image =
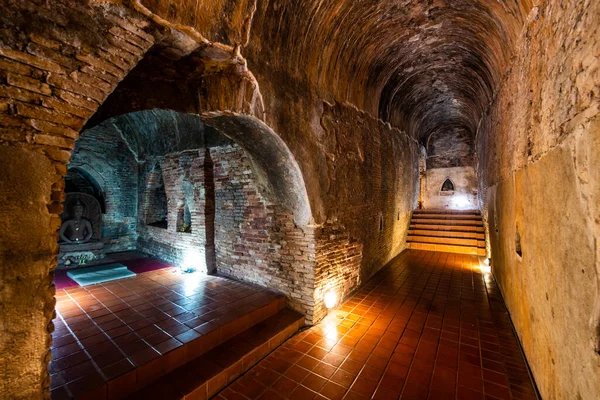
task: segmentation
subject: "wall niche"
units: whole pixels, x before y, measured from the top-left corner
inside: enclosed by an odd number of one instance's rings
[[[146,225],[164,229],[167,229],[168,225],[168,202],[164,184],[162,169],[161,169],[158,163],[153,170],[149,173],[143,206],[144,208],[144,221]]]

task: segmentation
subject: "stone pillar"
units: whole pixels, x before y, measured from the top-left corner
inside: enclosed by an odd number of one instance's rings
[[[7,398],[42,398],[46,394],[49,383],[47,364],[50,360],[49,348],[51,343],[50,333],[53,329],[51,321],[55,304],[52,278],[48,272],[55,267],[58,248],[56,231],[60,225],[59,213],[54,212],[51,198],[53,184],[62,179],[49,159],[42,154],[22,147],[0,146],[0,236],[2,244],[0,248],[0,357],[2,364],[0,379],[0,393]]]

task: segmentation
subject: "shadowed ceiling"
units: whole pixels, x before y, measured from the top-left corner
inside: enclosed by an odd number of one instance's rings
[[[479,120],[487,108],[507,69],[514,43],[533,4],[533,0],[303,0],[222,0],[210,2],[203,0],[174,0],[170,2],[145,0],[146,6],[171,21],[195,26],[207,39],[233,46],[239,43],[250,65],[258,65],[262,70],[285,75],[289,80],[300,81],[326,100],[347,101],[418,138],[428,148],[428,166],[439,167],[474,165],[474,138]]]

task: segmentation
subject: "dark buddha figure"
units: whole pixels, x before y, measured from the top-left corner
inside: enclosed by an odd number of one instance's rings
[[[89,220],[82,217],[83,216],[84,206],[79,200],[73,207],[74,216],[75,217],[65,221],[61,226],[59,233],[61,240],[66,243],[77,244],[85,243],[89,241],[93,234],[92,226]]]

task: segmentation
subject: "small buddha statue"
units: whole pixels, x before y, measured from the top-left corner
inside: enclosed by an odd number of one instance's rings
[[[76,204],[75,204],[73,209],[74,213],[74,218],[64,221],[59,231],[59,235],[62,241],[71,244],[81,244],[89,241],[93,234],[92,226],[89,220],[83,218],[84,205],[78,200]]]

